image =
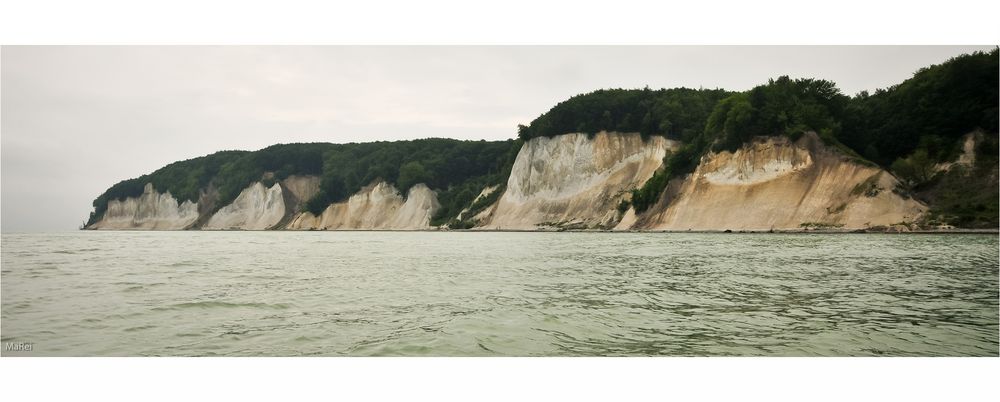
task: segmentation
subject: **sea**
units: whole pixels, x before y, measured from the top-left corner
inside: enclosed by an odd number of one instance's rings
[[[52,233],[3,233],[0,245],[0,335],[6,356],[998,356],[998,234],[697,233],[290,231],[240,232],[130,232],[76,231]]]

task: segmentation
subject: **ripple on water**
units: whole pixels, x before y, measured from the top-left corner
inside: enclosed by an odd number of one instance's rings
[[[711,234],[296,232],[282,233],[112,233],[84,232],[58,235],[3,235],[3,341],[43,339],[49,346],[39,353],[81,355],[551,355],[998,356],[998,239],[996,235],[938,236]],[[274,258],[274,250],[294,250]]]
[[[240,308],[263,309],[275,309],[284,310],[292,307],[292,304],[284,303],[263,303],[253,302],[241,303],[218,301],[201,301],[199,302],[193,302],[181,303],[160,307],[155,307],[151,310],[157,311],[172,310],[195,309],[228,308]]]
[[[143,326],[130,327],[123,330],[125,332],[134,332],[157,328],[157,326],[155,325],[141,325]]]

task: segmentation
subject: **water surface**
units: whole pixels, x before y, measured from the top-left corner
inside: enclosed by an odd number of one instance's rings
[[[2,355],[119,356],[340,356],[399,355],[442,356],[644,356],[649,355],[836,356],[998,356],[998,235],[553,233],[358,232],[85,232],[2,235],[2,343],[30,343],[33,350]]]

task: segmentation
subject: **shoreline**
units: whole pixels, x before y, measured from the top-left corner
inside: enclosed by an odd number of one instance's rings
[[[909,230],[905,231],[854,229],[819,229],[777,230],[633,230],[561,229],[539,230],[517,229],[355,229],[315,230],[287,230],[283,229],[263,230],[244,230],[240,229],[220,230],[206,230],[188,229],[166,230],[126,229],[80,229],[77,231],[112,232],[410,232],[502,233],[586,233],[639,234],[651,233],[674,234],[820,234],[885,234],[889,235],[908,234],[1000,234],[1000,229],[957,229],[935,230]],[[21,232],[25,233],[46,233],[44,232]],[[12,235],[18,232],[7,232]]]

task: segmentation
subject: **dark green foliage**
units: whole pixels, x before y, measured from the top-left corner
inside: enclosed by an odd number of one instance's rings
[[[465,208],[470,204],[483,188],[493,185],[497,185],[502,181],[506,180],[506,176],[502,176],[495,174],[482,176],[454,186],[438,193],[438,199],[441,207],[431,219],[431,225],[437,226],[447,223],[454,218]]]
[[[694,171],[703,155],[710,150],[733,151],[756,136],[784,135],[795,141],[807,131],[815,131],[826,145],[838,150],[856,163],[873,165],[872,161],[892,169],[902,178],[906,188],[946,188],[962,192],[976,192],[990,199],[979,203],[948,201],[937,210],[959,222],[996,222],[997,191],[995,185],[969,186],[976,175],[950,173],[934,180],[932,170],[935,163],[955,160],[960,150],[962,136],[977,129],[987,132],[986,147],[996,143],[998,128],[998,92],[1000,72],[997,49],[990,52],[959,56],[942,64],[922,69],[903,83],[871,95],[862,93],[852,98],[844,96],[831,81],[781,77],[742,93],[683,89],[669,90],[602,90],[569,99],[520,129],[519,134],[522,139],[574,132],[594,133],[601,130],[662,134],[683,140],[684,146],[664,159],[664,167],[640,188],[633,190],[631,204],[639,213],[657,202],[669,180]],[[978,174],[984,175],[992,162],[987,168],[977,163]],[[874,194],[877,190],[868,188],[862,192],[866,195]],[[937,200],[949,198],[940,191]]]
[[[273,185],[275,181],[282,180],[291,175],[318,175],[322,173],[324,153],[336,148],[336,144],[320,143],[277,144],[254,152],[247,152],[241,157],[223,166],[212,182],[220,194],[217,206],[227,205],[237,197],[241,191],[254,182],[262,180],[265,172],[274,172],[273,180],[265,180],[265,185]]]
[[[669,171],[658,171],[639,189],[633,190],[631,202],[637,213],[643,212],[658,201],[661,194],[665,188],[669,180]]]
[[[594,134],[601,131],[638,132],[644,135],[661,135],[687,141],[702,132],[705,120],[717,102],[732,93],[718,89],[713,90],[680,88],[652,90],[648,88],[640,90],[604,89],[576,96],[560,103],[525,126],[519,126],[519,138],[525,140],[542,136],[548,137],[570,133],[583,133]]]
[[[474,202],[469,206],[469,210],[470,216],[475,214],[481,211],[492,204],[499,199],[500,196],[502,195],[506,188],[506,184],[501,184],[490,193]],[[509,169],[508,172],[509,175]]]
[[[115,199],[121,200],[141,195],[146,183],[152,183],[158,192],[169,192],[180,202],[187,200],[197,202],[201,191],[212,185],[218,191],[219,197],[216,203],[216,207],[227,205],[235,199],[244,188],[256,181],[262,180],[265,172],[273,172],[275,177],[264,181],[268,186],[293,174],[306,175],[318,175],[322,173],[323,156],[326,151],[333,149],[336,145],[323,143],[276,144],[255,152],[239,151],[223,151],[206,156],[173,163],[150,174],[123,181],[112,187],[94,201],[95,210],[87,224],[94,223],[104,213],[108,201]]]
[[[664,168],[655,172],[653,176],[645,182],[643,186],[638,189],[632,190],[630,203],[638,214],[643,212],[658,201],[661,194],[666,187],[671,177],[671,162],[673,159],[673,155],[669,153],[664,158]],[[618,209],[622,212],[628,208],[627,204],[619,204]]]
[[[976,149],[976,160],[974,166],[968,168],[957,164],[947,171],[934,176],[929,180],[914,187],[914,196],[930,205],[930,216],[925,220],[930,224],[945,223],[964,228],[985,228],[996,229],[1000,224],[1000,160],[998,160],[998,136],[995,134],[986,136]]]
[[[806,131],[827,132],[835,138],[840,129],[839,121],[850,98],[841,94],[831,81],[808,79],[799,79],[793,80],[784,75],[775,80],[770,80],[768,84],[755,87],[750,92],[733,95],[719,102],[708,119],[705,129],[706,141],[714,144],[716,150],[734,150],[755,136],[785,135],[795,140]]]
[[[733,151],[756,136],[784,135],[795,141],[806,131],[817,131],[828,144],[846,148],[837,142],[835,136],[840,129],[839,119],[849,99],[841,94],[832,82],[812,79],[801,79],[795,80],[782,76],[747,92],[731,94],[717,103],[701,124],[703,128],[697,135],[689,135],[681,149],[664,159],[665,169],[656,175],[640,189],[633,192],[633,204],[639,212],[655,203],[669,180],[694,171],[703,155],[710,150],[720,151],[724,150]],[[845,150],[851,155],[857,155],[853,151]]]
[[[905,191],[909,191],[918,186],[931,180],[935,172],[935,164],[928,155],[928,152],[924,149],[919,149],[907,158],[899,158],[891,165],[891,169],[898,177],[901,185]]]
[[[409,141],[340,144],[326,153],[323,168],[319,194],[307,203],[307,209],[317,215],[331,203],[342,201],[358,191],[364,186],[381,179],[394,184],[404,196],[413,184],[424,183],[438,192],[438,200],[442,206],[434,220],[444,217],[454,217],[463,208],[467,206],[483,187],[504,182],[521,143],[514,140],[487,142],[433,138]]]
[[[998,106],[998,50],[988,53],[978,53],[956,57],[940,65],[923,69],[901,84],[871,95],[863,93],[853,98],[842,95],[833,82],[813,79],[792,79],[783,76],[743,93],[731,94],[718,102],[704,120],[704,128],[696,135],[685,134],[683,148],[664,159],[665,167],[639,189],[633,191],[632,205],[640,212],[655,203],[670,179],[692,172],[706,152],[736,149],[756,136],[785,135],[795,142],[805,131],[816,131],[826,145],[836,148],[857,163],[872,164],[869,160],[888,166],[893,160],[892,170],[901,176],[908,189],[930,181],[934,163],[953,160],[959,153],[962,136],[978,128],[996,138]]]
[[[955,143],[964,135],[978,128],[988,133],[998,133],[998,88],[1000,84],[1000,65],[998,61],[998,49],[987,53],[980,52],[953,58],[944,63],[921,69],[911,78],[893,87],[870,94],[863,92],[853,98],[844,116],[843,129],[838,137],[842,142],[883,166],[887,166],[897,159],[909,156],[919,148],[925,149],[930,159],[937,162],[953,159],[956,153]]]
[[[988,53],[979,52],[953,58],[941,64],[921,69],[911,78],[898,85],[870,94],[862,92],[853,99],[845,116],[840,140],[852,148],[863,150],[864,156],[890,169],[900,179],[903,192],[917,197],[931,206],[929,223],[948,223],[959,227],[996,228],[999,222],[997,206],[1000,196],[997,185],[997,156],[1000,73],[999,52],[995,49]],[[954,161],[960,153],[964,135],[978,129],[984,136],[976,150],[977,159],[974,167],[953,166],[948,172],[935,173],[934,167],[937,163]]]
[[[438,193],[438,199],[441,207],[431,219],[431,225],[437,226],[443,224],[456,217],[464,208],[469,207],[469,211],[465,218],[473,216],[484,208],[496,201],[504,191],[507,180],[518,152],[523,144],[522,140],[510,140],[505,151],[498,149],[501,153],[496,154],[495,165],[498,170],[492,170],[487,174],[473,178],[452,186]],[[482,190],[489,186],[499,186],[491,194],[469,205]],[[475,223],[470,221],[466,223],[470,227]]]
[[[428,182],[430,179],[430,175],[419,161],[411,161],[404,164],[400,167],[397,183],[398,188],[403,189],[408,189],[414,185],[420,183]]]
[[[623,214],[627,211],[631,204],[631,202],[623,199],[619,203],[616,208],[618,212]]]
[[[750,129],[750,121],[753,111],[749,98],[746,93],[739,93],[731,96],[719,102],[712,112],[707,121],[702,142],[706,146],[710,138],[712,143],[721,138],[721,148],[731,148],[743,143],[745,139],[749,139],[755,134]]]
[[[470,219],[490,205],[496,202],[505,190],[505,184],[500,184],[492,193],[473,202],[478,192],[473,195],[471,192],[463,196],[453,197],[450,205],[445,213],[446,207],[439,210],[431,221],[431,225],[438,226],[447,223],[451,229],[467,229],[472,227],[476,224],[476,220]],[[480,192],[481,189],[495,184],[489,184],[478,186],[478,183],[488,183],[492,182],[491,177],[484,177],[483,180],[470,181],[468,188],[478,188]],[[468,205],[468,210],[463,216],[461,220],[456,217]],[[461,190],[464,194],[465,189]],[[505,175],[500,178],[505,178]]]

